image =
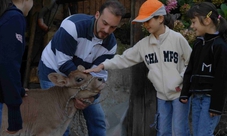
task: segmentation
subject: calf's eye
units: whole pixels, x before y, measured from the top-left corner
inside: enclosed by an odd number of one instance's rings
[[[83,78],[76,78],[76,82],[80,82],[84,80]]]

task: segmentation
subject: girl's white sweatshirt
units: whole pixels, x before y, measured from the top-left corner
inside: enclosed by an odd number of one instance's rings
[[[132,47],[124,51],[122,55],[115,55],[114,58],[107,60],[103,62],[104,67],[106,70],[111,69],[121,69],[130,67],[143,61],[146,65],[149,70],[148,74],[148,78],[153,84],[157,92],[157,98],[164,100],[174,100],[180,96],[180,92],[177,92],[175,88],[179,86],[182,87],[183,75],[189,60],[190,56],[192,50],[187,41],[181,34],[170,29],[166,25],[165,33],[160,35],[158,40],[152,34],[142,39]],[[137,79],[140,80],[142,79]]]

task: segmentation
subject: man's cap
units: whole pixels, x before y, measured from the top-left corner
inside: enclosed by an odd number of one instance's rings
[[[162,15],[166,15],[166,10],[164,5],[158,0],[147,0],[141,5],[138,16],[132,21],[133,24],[137,22],[145,22],[151,19],[152,17]]]

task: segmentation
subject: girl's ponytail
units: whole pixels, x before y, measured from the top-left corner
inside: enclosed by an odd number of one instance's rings
[[[226,42],[227,42],[227,21],[224,19],[226,18],[224,18],[219,15],[218,20],[218,30],[221,35],[222,35]]]

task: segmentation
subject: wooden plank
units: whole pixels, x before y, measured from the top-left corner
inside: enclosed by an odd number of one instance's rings
[[[145,85],[143,80],[137,80],[140,79],[145,79],[145,75],[144,70],[141,69],[144,67],[144,64],[140,63],[135,66],[132,67],[132,80],[131,95],[130,99],[131,103],[129,106],[131,107],[131,112],[130,110],[131,115],[131,119],[128,121],[131,121],[131,135],[129,136],[137,136],[142,135],[140,136],[145,136],[144,133],[144,124],[145,120],[144,115],[145,110],[144,103],[144,94],[145,96],[144,85]],[[141,72],[138,72],[139,71]]]
[[[23,80],[24,82],[23,86],[24,88],[28,88],[29,76],[31,68],[32,59],[31,55],[32,56],[33,47],[34,43],[35,33],[37,24],[37,20],[38,14],[33,13],[36,12],[32,10],[31,12],[31,16],[32,15],[30,20],[31,20],[30,36],[29,38],[31,39],[29,39],[28,48],[27,60],[26,64],[25,75]]]
[[[131,34],[131,39],[130,44],[131,42],[132,46],[141,39],[143,38],[143,34],[142,30],[141,25],[140,23],[135,23],[137,24],[132,25],[131,31],[132,35]],[[138,15],[139,9],[142,4],[145,0],[133,0],[131,1],[135,4],[132,4],[131,9],[131,18],[133,19]]]
[[[91,15],[95,15],[95,14],[97,10],[96,11],[96,6],[95,1],[97,0],[89,0],[90,9],[90,13]]]
[[[156,109],[156,91],[151,82],[146,78],[145,80],[144,78],[145,82],[145,97],[144,95],[145,99],[144,103],[145,107],[144,118],[145,118],[144,127],[144,136],[153,135],[155,136],[156,135],[156,131],[155,127],[152,127],[151,129],[150,125],[154,123],[155,119]],[[147,72],[145,73],[147,76],[148,69]]]
[[[102,4],[106,2],[106,0],[102,0],[101,3]],[[101,6],[101,5],[100,4],[100,6]]]
[[[84,5],[83,1],[79,1],[78,4],[78,13],[84,13],[84,8],[83,3]]]
[[[131,1],[129,0],[124,0],[124,5],[126,9],[126,13],[130,13],[131,11]]]
[[[130,102],[127,119],[128,123],[127,128],[128,135],[132,136],[136,136],[141,135],[141,136],[156,135],[156,130],[153,128],[149,128],[150,124],[154,123],[154,121],[156,110],[156,92],[150,81],[147,78],[147,74],[148,70],[143,62],[132,67],[132,76],[133,74],[132,81],[132,86],[130,90],[131,92],[130,98]],[[141,79],[143,80],[138,80]]]
[[[85,0],[84,3],[83,7],[84,5],[84,13],[86,14],[90,14],[90,6],[89,2],[91,1]]]
[[[95,10],[98,11],[102,3],[102,0],[96,0],[95,3]]]

